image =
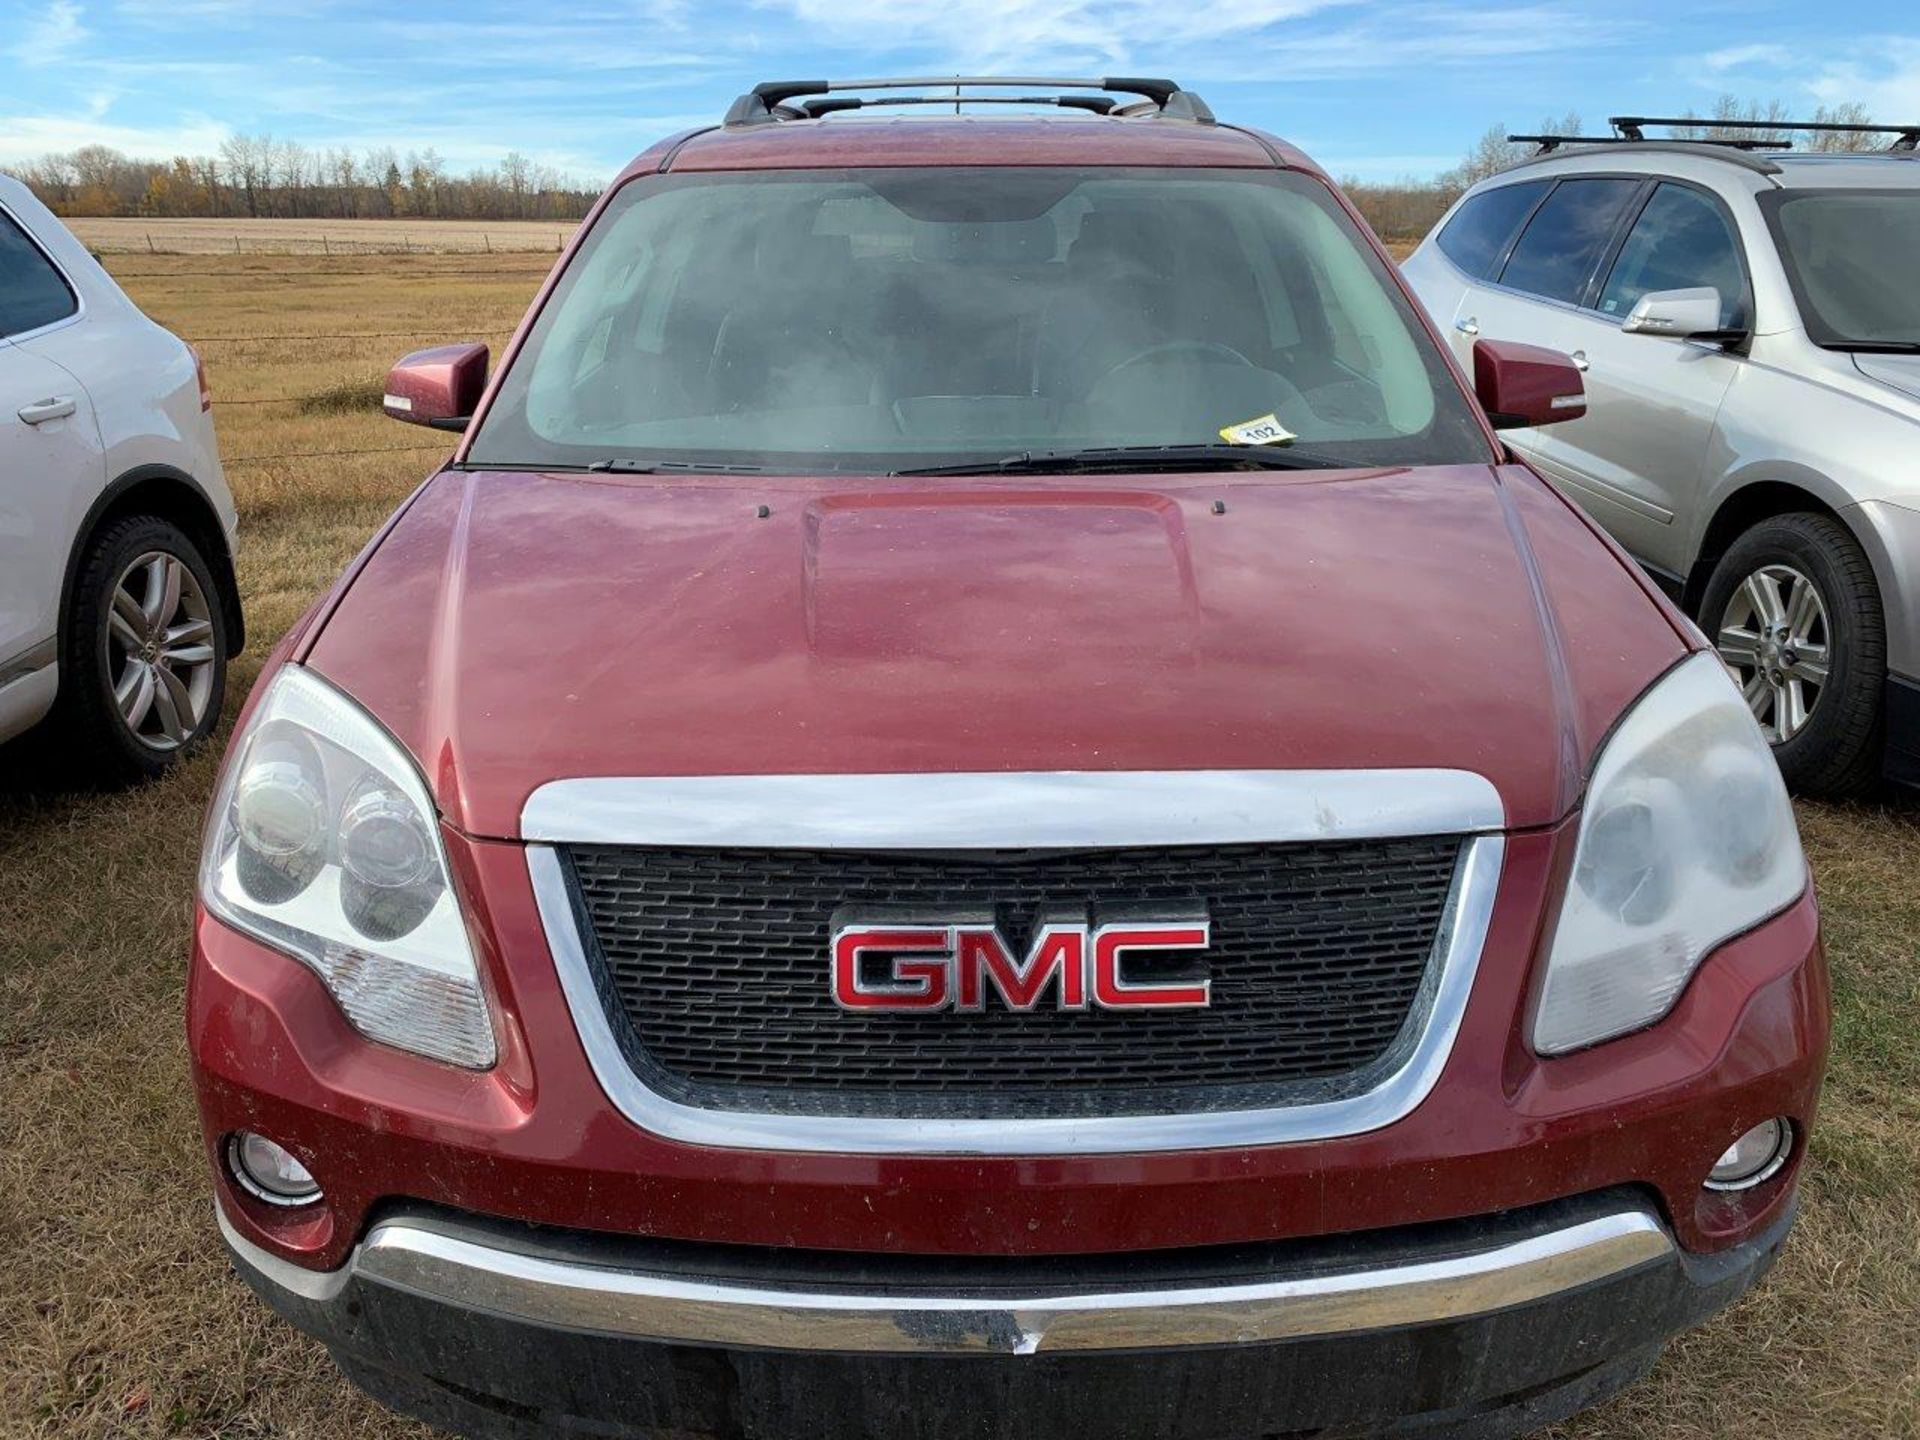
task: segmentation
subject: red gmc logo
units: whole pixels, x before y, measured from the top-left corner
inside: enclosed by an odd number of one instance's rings
[[[1210,1005],[1210,978],[1170,983],[1132,980],[1126,974],[1127,957],[1142,952],[1203,951],[1209,943],[1210,922],[1203,919],[1106,924],[1046,923],[1038,929],[1025,956],[1017,956],[991,923],[928,924],[846,923],[834,928],[831,946],[831,987],[836,1005],[853,1012],[980,1012],[991,989],[1006,1008],[1020,1012],[1036,1010],[1050,990],[1060,1010],[1201,1008]]]

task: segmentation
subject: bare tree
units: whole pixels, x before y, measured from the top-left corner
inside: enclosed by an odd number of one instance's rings
[[[234,135],[223,141],[221,147],[221,158],[225,181],[239,193],[249,219],[261,215],[262,201],[268,178],[268,158],[271,152],[271,140],[265,136]]]
[[[1857,153],[1885,148],[1886,137],[1858,131],[1811,132],[1808,148],[1821,152]],[[1857,102],[1846,102],[1829,107],[1823,105],[1816,110],[1813,119],[1817,124],[1864,125],[1872,123],[1871,115],[1864,105]]]
[[[356,218],[359,214],[361,178],[359,168],[351,150],[343,147],[330,153],[328,161],[329,176],[335,192],[334,203],[338,215],[343,218]]]

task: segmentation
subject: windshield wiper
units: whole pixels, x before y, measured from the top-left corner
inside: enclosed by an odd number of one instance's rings
[[[1881,341],[1857,341],[1835,342],[1830,348],[1849,353],[1880,354],[1920,354],[1920,341],[1896,340]]]
[[[662,472],[685,472],[723,474],[746,473],[766,473],[767,467],[762,466],[703,461],[659,460],[646,460],[627,457],[614,457],[593,462],[583,467],[587,473],[650,474]]]
[[[1238,468],[1288,470],[1347,467],[1350,462],[1309,451],[1273,446],[1248,446],[1223,443],[1102,447],[1022,452],[996,459],[932,466],[903,468],[889,472],[896,476],[950,476],[1089,471],[1141,472],[1166,469],[1202,470]]]

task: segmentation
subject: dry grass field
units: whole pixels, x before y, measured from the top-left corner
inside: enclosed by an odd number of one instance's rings
[[[26,753],[0,755],[0,1435],[51,1437],[404,1437],[426,1432],[385,1415],[339,1380],[319,1350],[273,1319],[229,1273],[212,1226],[182,1039],[183,975],[198,829],[216,761],[203,755],[171,779],[125,795],[70,792]],[[1757,1296],[1673,1350],[1653,1378],[1613,1405],[1559,1431],[1559,1440],[1914,1440],[1920,1429],[1920,807],[1889,798],[1877,804],[1800,809],[1823,897],[1839,1007],[1836,1052],[1799,1231],[1784,1261]],[[131,293],[156,319],[205,344],[224,449],[243,518],[242,580],[253,640],[235,670],[230,715],[264,652],[447,447],[430,433],[385,422],[374,408],[380,374],[396,354],[437,339],[504,338],[549,262],[539,257],[172,257],[112,256]]]
[[[73,219],[68,223],[81,240],[98,254],[290,254],[555,252],[573,230],[573,222],[374,219],[165,219],[104,217]]]

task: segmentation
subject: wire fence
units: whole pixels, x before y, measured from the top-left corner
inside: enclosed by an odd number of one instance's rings
[[[399,341],[442,338],[447,332],[445,325],[431,328],[330,331],[213,333],[181,337],[197,348],[234,345],[285,346],[388,340]],[[228,285],[252,279],[270,282],[285,276],[370,277],[387,273],[379,266],[318,265],[249,271],[239,267],[112,269],[117,278],[164,280],[208,277]],[[452,447],[444,441],[411,444],[255,452],[222,455],[226,467],[241,467],[369,456],[447,453]],[[216,409],[235,407],[305,407],[318,414],[377,415],[382,413],[373,394],[343,404],[340,397],[325,391],[300,395],[212,396]],[[519,267],[409,266],[399,273],[407,277],[509,277],[538,281],[550,264],[523,248],[490,251],[498,255],[526,254],[538,263]],[[496,341],[512,335],[513,327],[461,331],[462,336]],[[158,255],[204,253],[154,249]],[[342,254],[390,253],[366,249]],[[253,250],[245,254],[285,253]],[[490,253],[477,248],[467,253]]]
[[[422,237],[421,232],[407,232],[388,238],[371,239],[347,237],[335,232],[252,234],[196,229],[171,237],[163,231],[158,242],[153,231],[119,227],[107,232],[81,221],[72,224],[90,250],[102,258],[118,255],[189,256],[225,255],[292,256],[471,255],[557,254],[564,250],[571,228],[541,228],[515,233],[457,231]]]
[[[439,268],[409,267],[397,271],[387,267],[350,268],[334,266],[296,268],[286,267],[253,271],[231,268],[132,270],[109,267],[115,279],[206,279],[228,284],[243,280],[277,281],[283,278],[398,278],[409,279],[431,277],[484,278],[542,278],[551,267],[545,256],[539,256],[539,264],[518,268],[443,267]]]
[[[452,448],[446,443],[357,448],[246,454],[222,457],[223,466],[273,463],[290,460],[306,460],[389,454],[424,453],[430,451],[446,453]]]
[[[298,333],[224,334],[182,338],[194,346],[227,343],[269,343],[281,341],[313,342],[317,341],[420,338],[446,333],[443,328],[432,330]],[[491,338],[513,334],[511,328],[463,332],[467,334]]]

